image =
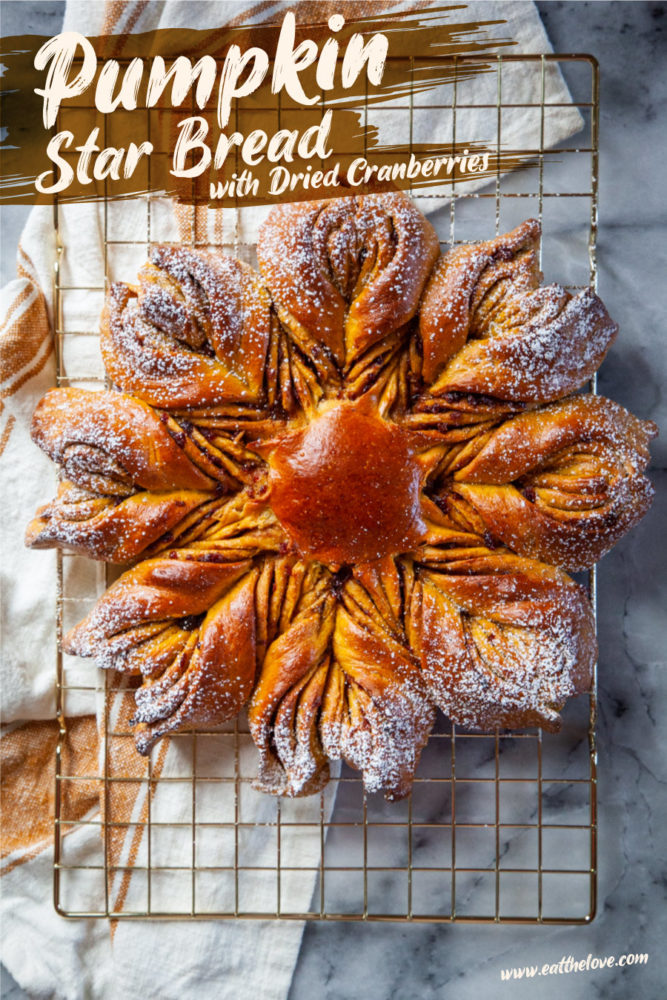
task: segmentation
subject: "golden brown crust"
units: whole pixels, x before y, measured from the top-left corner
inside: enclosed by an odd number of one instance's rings
[[[227,401],[257,402],[262,393],[265,361],[270,335],[270,300],[258,277],[248,265],[222,254],[215,256],[185,247],[157,246],[151,250],[150,261],[140,272],[138,290],[119,282],[112,286],[101,321],[101,345],[106,371],[117,386],[154,405],[167,408],[211,406]]]
[[[153,673],[136,695],[137,711],[135,715],[137,749],[146,754],[158,739],[169,732],[218,724],[237,715],[248,699],[254,685],[256,669],[255,620],[255,587],[259,571],[255,570],[248,573],[225,593],[208,611],[197,632],[196,643],[189,642],[179,659],[177,672],[166,670],[158,677]]]
[[[308,355],[324,348],[339,367],[352,364],[365,350],[405,325],[415,315],[421,293],[439,249],[434,230],[404,194],[398,193],[345,198],[339,200],[282,205],[274,209],[261,230],[257,249],[260,268],[276,304],[281,320]]]
[[[421,572],[411,607],[425,677],[437,705],[455,722],[466,727],[483,729],[537,726],[550,730],[559,729],[558,713],[568,697],[588,690],[597,653],[593,617],[585,592],[564,574],[551,567],[507,554],[463,555],[459,558],[452,558],[436,572]]]
[[[328,667],[330,642],[335,618],[335,600],[332,594],[324,594],[317,603],[304,609],[268,648],[248,712],[250,730],[260,753],[258,784],[263,790],[285,795],[306,794],[319,788],[328,773],[326,758],[322,752],[313,723],[316,713],[312,710],[321,698],[323,677]]]
[[[364,562],[395,552],[408,551],[416,546],[423,534],[419,503],[421,474],[409,437],[402,429],[363,412],[347,402],[325,410],[303,430],[281,438],[270,453],[270,501],[273,509],[301,553],[331,566]]]
[[[26,544],[33,548],[47,548],[56,545],[99,559],[115,563],[123,563],[134,559],[146,549],[169,533],[192,512],[210,499],[211,494],[192,491],[167,492],[156,494],[141,492],[122,499],[100,495],[76,486],[65,480],[59,485],[58,494],[55,500],[39,508],[26,533]]]
[[[115,669],[122,669],[123,656],[132,646],[129,630],[147,624],[175,621],[205,614],[236,580],[250,569],[250,562],[219,562],[182,559],[157,558],[144,561],[122,575],[99,600],[89,615],[66,636],[63,645],[65,651],[79,655],[93,655]]]
[[[31,431],[33,439],[52,459],[60,464],[68,477],[79,485],[101,492],[124,495],[136,486],[153,491],[161,491],[175,488],[201,490],[215,488],[215,479],[203,473],[187,456],[169,432],[165,423],[156,412],[140,400],[128,395],[112,392],[92,392],[82,389],[69,388],[52,390],[39,403],[33,418]]]
[[[134,722],[137,747],[144,754],[167,733],[224,722],[248,702],[251,733],[260,754],[258,788],[280,795],[310,795],[328,780],[330,758],[361,770],[366,788],[396,799],[408,793],[438,705],[457,724],[473,728],[556,726],[565,699],[589,688],[597,648],[588,596],[559,568],[589,566],[648,509],[651,488],[643,474],[654,428],[607,400],[587,395],[556,401],[581,386],[600,362],[617,329],[592,291],[573,297],[559,286],[539,287],[539,226],[533,220],[485,244],[455,248],[438,261],[435,232],[402,193],[278,207],[268,217],[257,249],[264,280],[236,260],[182,248],[154,247],[135,287],[115,285],[108,298],[101,339],[108,373],[128,393],[61,390],[48,394],[35,413],[33,437],[66,474],[55,500],[41,508],[28,530],[28,545],[69,547],[100,559],[136,561],[102,597],[86,619],[66,636],[62,648],[142,679]]]
[[[328,694],[326,708],[319,723],[326,753],[333,759],[341,757],[352,767],[362,770],[368,790],[382,789],[389,799],[399,799],[409,793],[422,748],[426,743],[436,717],[421,670],[402,633],[394,634],[373,605],[363,607],[363,589],[348,585],[341,596],[333,639],[333,654],[341,677]]]
[[[484,243],[466,245],[452,249],[439,259],[426,288],[420,310],[420,332],[423,348],[423,377],[426,384],[431,385],[448,360],[456,355],[468,339],[474,316],[473,302],[480,301],[480,291],[488,292],[496,286],[494,317],[500,312],[505,299],[536,288],[540,283],[539,256],[540,224],[531,218],[511,232]]]
[[[454,394],[474,394],[511,402],[543,403],[553,401],[580,388],[596,371],[618,331],[600,299],[589,289],[574,297],[558,285],[539,288],[540,275],[538,263],[540,227],[536,220],[528,220],[516,229],[489,242],[456,248],[440,259],[427,286],[420,312],[420,332],[423,349],[422,376],[431,396],[438,397]]]
[[[514,402],[546,403],[579,389],[597,370],[617,332],[601,300],[589,289],[573,297],[558,286],[549,286],[524,296],[516,305],[511,324],[489,326],[488,335],[467,343],[446,366],[429,391],[435,396],[451,393],[471,393]]]
[[[653,493],[649,480],[642,474],[649,458],[648,443],[657,431],[652,423],[641,421],[610,400],[593,396],[580,396],[513,418],[493,432],[473,460],[455,473],[452,490],[477,512],[491,535],[520,554],[576,570],[594,565],[632,525],[642,518],[650,505]]]

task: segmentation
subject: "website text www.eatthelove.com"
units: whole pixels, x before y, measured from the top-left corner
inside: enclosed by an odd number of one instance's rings
[[[619,957],[614,956],[596,957],[589,954],[586,959],[577,960],[571,955],[562,957],[558,963],[546,963],[541,966],[527,966],[502,969],[500,975],[502,981],[534,978],[538,976],[546,976],[579,972],[586,972],[612,968],[622,968],[634,965],[644,965],[648,963],[648,953],[641,954],[625,954]]]

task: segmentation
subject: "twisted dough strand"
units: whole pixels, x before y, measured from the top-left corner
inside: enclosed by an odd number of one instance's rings
[[[657,431],[654,424],[639,420],[608,399],[594,396],[579,396],[508,420],[487,437],[483,446],[472,460],[455,472],[451,489],[482,521],[490,534],[518,553],[576,570],[592,566],[649,508],[654,490],[643,473],[649,458],[648,443]]]
[[[589,288],[574,297],[558,285],[539,288],[538,254],[540,230],[537,220],[528,220],[511,232],[487,242],[453,249],[440,259],[426,289],[420,313],[420,333],[423,346],[422,376],[431,396],[471,393],[505,401],[538,403],[553,401],[580,388],[596,371],[618,331],[600,299]]]
[[[425,282],[439,250],[435,231],[402,193],[277,206],[261,230],[257,249],[260,268],[277,306],[282,321],[304,352],[315,359],[323,350],[340,368],[351,365],[368,348],[405,325],[414,317]]]
[[[590,605],[584,590],[556,568],[505,553],[474,553],[452,550],[438,571],[420,572],[411,606],[411,632],[433,700],[456,724],[476,728],[541,726],[550,731],[560,727],[558,712],[567,698],[588,689],[596,656],[595,629]]]
[[[257,402],[262,396],[265,363],[270,333],[270,298],[252,268],[223,254],[216,256],[182,247],[157,246],[151,249],[150,260],[139,275],[139,289],[117,282],[111,289],[101,321],[101,347],[106,371],[117,386],[154,405],[170,409],[217,405],[229,402]]]

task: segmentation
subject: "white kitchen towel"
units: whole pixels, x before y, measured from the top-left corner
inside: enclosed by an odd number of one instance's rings
[[[88,204],[61,206],[59,220],[61,248],[56,247],[51,208],[34,208],[22,237],[18,255],[19,277],[4,290],[2,301],[2,410],[0,414],[0,471],[2,475],[2,690],[7,742],[27,775],[38,766],[31,742],[42,722],[54,717],[56,562],[53,553],[24,550],[23,529],[38,505],[54,494],[55,469],[29,439],[30,418],[37,401],[55,381],[55,356],[59,351],[61,371],[81,386],[103,374],[95,333],[107,280],[132,280],[147,247],[107,249],[105,276],[104,232],[119,241],[146,232],[145,201],[130,201],[108,207]],[[117,919],[110,936],[108,922],[85,919],[66,921],[53,910],[51,896],[53,846],[39,823],[40,832],[2,852],[2,960],[28,995],[78,1000],[85,997],[119,997],[152,1000],[187,997],[280,1000],[287,995],[301,939],[302,923],[241,921],[153,922]],[[117,806],[120,826],[107,857],[117,868],[109,886],[110,909],[127,914],[147,909],[149,849],[152,865],[174,871],[151,881],[151,908],[187,912],[195,891],[198,909],[228,910],[237,890],[228,874],[238,849],[215,828],[215,843],[199,831],[193,846],[191,760],[186,743],[175,739],[154,752],[152,777],[160,779],[149,804],[145,780]],[[113,2],[106,4],[76,0],[67,4],[64,28],[91,35],[183,26],[280,19],[292,4]],[[76,813],[77,824],[64,840],[67,865],[76,866],[62,874],[63,904],[73,909],[99,908],[104,901],[104,866],[99,809],[87,799]],[[517,43],[504,51],[530,53],[551,51],[533,3],[482,1],[433,15],[456,25],[484,19],[486,37]],[[239,909],[270,913],[276,910],[274,799],[257,795],[247,800],[248,833],[242,835],[241,849],[267,869],[270,877],[249,879],[240,891]],[[282,862],[291,855],[297,869],[289,889],[291,907],[306,908],[315,888],[319,849],[319,798],[288,803],[293,821],[313,826],[281,844]],[[561,107],[544,117],[544,130],[531,109],[509,117],[499,139],[504,148],[551,147],[580,129],[582,119],[575,108]],[[458,103],[478,106],[457,114],[457,134],[497,143],[497,77],[489,73],[459,84]],[[183,240],[184,225],[198,224],[218,243],[238,235],[231,211],[176,212],[167,201],[155,205],[151,229],[152,240]],[[99,712],[85,731],[92,744],[105,721],[90,680],[94,669],[87,662],[65,661],[66,679],[79,690],[68,693],[64,709],[69,720]],[[104,586],[103,570],[82,559],[66,560],[64,585],[72,600],[66,614],[81,614]],[[80,335],[55,343],[53,281],[57,260],[62,284],[81,289],[66,297],[66,312],[57,323]],[[535,75],[506,66],[501,84],[512,87],[519,105],[535,99]],[[222,825],[228,812],[231,785],[219,784],[217,794],[201,791],[199,802],[204,817],[207,808]],[[545,97],[549,103],[568,104],[569,97],[558,70],[545,67]],[[145,777],[145,764],[119,746],[110,766]],[[217,768],[225,733],[200,740],[198,774],[209,751]],[[53,805],[26,780],[28,807],[38,819]],[[194,886],[190,866],[194,859],[218,870],[219,877]],[[130,693],[112,704],[112,723],[129,715]],[[262,210],[244,216],[243,238],[252,241]],[[433,140],[424,119],[416,123],[416,140]],[[152,824],[167,818],[159,836],[145,830],[149,808]],[[356,2],[342,8],[350,20],[366,8]],[[297,16],[316,9],[312,4],[296,4]],[[451,127],[446,111],[437,121],[444,131]],[[331,794],[325,800],[325,815],[331,810]]]

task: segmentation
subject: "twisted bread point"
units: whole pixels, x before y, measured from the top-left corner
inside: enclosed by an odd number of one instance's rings
[[[303,609],[286,629],[268,648],[250,704],[248,714],[251,733],[260,753],[257,787],[265,791],[290,796],[312,793],[328,781],[328,766],[317,732],[317,716],[330,659],[330,642],[335,618],[335,598],[326,592],[321,598]]]
[[[137,691],[136,740],[139,751],[146,754],[157,739],[169,732],[220,722],[236,714],[247,700],[255,679],[257,656],[265,646],[266,622],[256,635],[257,625],[267,617],[263,591],[254,595],[261,571],[251,563],[258,553],[279,549],[285,540],[272,515],[257,502],[241,494],[229,500],[222,509],[205,505],[194,519],[185,519],[175,550],[162,550],[125,573],[100,599],[89,615],[64,638],[63,649],[78,655],[95,657],[99,666],[144,676],[144,685]]]
[[[210,608],[199,627],[187,641],[176,670],[167,670],[158,678],[149,678],[136,694],[135,739],[138,751],[146,754],[162,735],[179,730],[219,724],[236,716],[248,699],[255,681],[256,667],[255,624],[255,587],[259,570],[254,570],[246,575]]]
[[[382,790],[388,799],[399,799],[409,793],[422,749],[427,741],[435,719],[435,712],[419,666],[402,633],[393,633],[359,584],[348,584],[343,592],[337,614],[333,640],[334,669],[325,692],[320,728],[323,746],[331,759],[342,758],[351,766],[362,771],[368,791]]]
[[[158,623],[165,627],[177,620],[205,614],[236,581],[250,569],[250,561],[234,562],[195,561],[184,559],[157,558],[143,561],[123,574],[102,596],[87,617],[66,635],[62,648],[67,652],[82,656],[95,656],[99,665],[133,673],[141,672],[142,658],[133,653],[138,635],[133,630]],[[146,659],[147,672],[152,672],[154,665]],[[157,630],[149,629],[151,637]]]
[[[168,408],[208,406],[231,401],[255,402],[261,397],[270,330],[270,299],[254,270],[239,261],[222,254],[214,255],[181,247],[157,246],[151,250],[149,263],[140,272],[138,289],[119,283],[113,285],[107,299],[101,325],[101,345],[106,371],[117,385],[152,404]]]
[[[539,223],[529,220],[510,233],[488,242],[453,249],[439,260],[425,292],[420,313],[420,332],[423,348],[422,376],[432,396],[473,393],[504,401],[540,403],[553,401],[580,388],[597,370],[618,330],[598,297],[589,289],[573,297],[557,284],[538,289],[541,276],[538,266]]]
[[[249,561],[233,563],[197,562],[186,560],[155,559],[145,561],[123,575],[100,599],[91,613],[63,639],[63,650],[81,656],[96,656],[97,665],[147,677],[136,695],[135,738],[138,751],[145,754],[160,737],[173,731],[219,723],[237,714],[249,696],[255,678],[254,613],[254,589],[257,577]]]
[[[287,796],[310,794],[328,780],[328,759],[343,759],[363,773],[365,787],[370,791],[382,789],[389,798],[400,798],[409,792],[421,750],[435,721],[418,665],[400,633],[392,633],[363,587],[351,581],[345,586],[339,602],[323,580],[317,600],[307,602],[283,633],[269,646],[249,708],[249,727],[260,752],[259,789]]]
[[[168,430],[165,420],[147,405],[134,397],[114,392],[92,392],[80,389],[69,388],[52,390],[40,401],[33,417],[31,432],[34,441],[55,461],[60,465],[68,478],[82,487],[107,495],[126,496],[136,487],[154,491],[181,489],[203,490],[215,488],[216,479],[206,474],[188,457]]]
[[[117,563],[127,562],[135,558],[151,545],[169,533],[195,509],[210,499],[212,494],[192,491],[167,492],[156,494],[141,492],[122,499],[103,496],[81,488],[68,481],[60,483],[56,499],[38,509],[36,517],[29,525],[26,534],[26,544],[33,548],[64,547],[91,557]]]
[[[156,412],[144,402],[120,393],[61,389],[48,393],[40,403],[33,418],[32,432],[34,440],[60,465],[69,478],[60,486],[57,499],[39,509],[25,536],[27,545],[41,548],[61,545],[95,558],[126,562],[160,541],[168,546],[177,528],[191,527],[197,508],[216,502],[218,507],[223,493],[239,490],[244,482],[255,483],[260,459],[237,442],[220,435],[205,436],[193,426]]]
[[[585,591],[559,570],[506,553],[477,553],[453,549],[439,567],[440,572],[421,570],[411,597],[409,632],[415,651],[420,655],[423,673],[434,702],[455,722],[466,727],[487,730],[498,726],[512,728],[537,726],[556,731],[560,726],[558,713],[568,697],[588,690],[596,655],[594,621]]]
[[[455,471],[451,487],[454,496],[448,499],[464,522],[471,511],[482,519],[486,531],[516,552],[575,570],[592,566],[648,510],[654,490],[643,473],[649,458],[648,443],[656,432],[655,424],[637,419],[612,401],[597,396],[581,396],[512,418],[484,438],[477,454]]]
[[[443,367],[467,342],[474,317],[473,299],[477,305],[484,293],[494,289],[498,308],[502,308],[505,297],[524,293],[538,287],[541,279],[539,267],[539,251],[540,227],[536,220],[528,220],[513,231],[486,243],[467,245],[452,249],[439,259],[427,284],[421,304],[419,327],[423,350],[422,374],[426,385],[432,384]],[[474,295],[479,282],[480,286],[478,296]],[[480,281],[486,270],[486,280]]]
[[[341,368],[354,362],[365,350],[404,326],[415,314],[423,288],[438,253],[438,242],[434,230],[403,193],[394,193],[276,206],[259,232],[258,251],[259,266],[273,297],[281,322],[307,356],[316,359],[323,352]]]

